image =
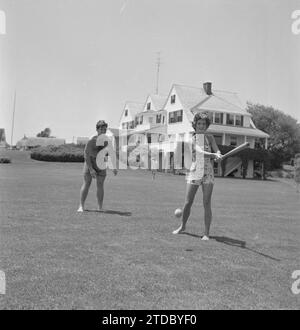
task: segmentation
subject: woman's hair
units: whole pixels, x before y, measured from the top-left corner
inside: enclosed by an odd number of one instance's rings
[[[193,119],[192,126],[195,131],[196,129],[196,127],[198,120],[203,119],[205,119],[206,124],[206,128],[208,128],[210,126],[211,122],[210,117],[209,119],[209,114],[206,112],[198,112],[200,113],[196,113]]]
[[[102,127],[106,127],[107,129],[108,125],[104,120],[99,120],[96,125],[96,130],[97,130]]]

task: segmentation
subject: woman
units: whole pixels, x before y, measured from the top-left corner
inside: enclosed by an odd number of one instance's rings
[[[200,185],[202,185],[203,199],[204,213],[205,231],[202,240],[209,240],[209,232],[212,219],[211,200],[214,182],[214,177],[213,160],[218,160],[222,156],[212,135],[206,134],[206,131],[210,124],[210,120],[208,114],[204,112],[200,113],[197,113],[194,117],[192,125],[195,132],[192,143],[192,165],[190,171],[187,175],[187,179],[186,198],[182,216],[182,223],[180,227],[173,232],[173,234],[179,234],[185,232],[186,224],[188,220],[195,195]],[[204,151],[203,148],[203,142],[204,144]]]

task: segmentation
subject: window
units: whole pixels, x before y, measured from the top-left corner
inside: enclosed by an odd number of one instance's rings
[[[217,145],[222,145],[222,136],[220,135],[214,135],[215,140]]]
[[[227,114],[227,118],[226,123],[228,125],[234,125],[234,116],[231,114]]]
[[[230,136],[230,146],[237,146],[237,137],[235,136]]]
[[[163,142],[165,140],[165,136],[163,134],[159,134],[158,141],[159,142]]]
[[[126,123],[122,123],[122,129],[126,129]]]
[[[223,113],[217,112],[215,113],[214,122],[216,124],[223,124]]]
[[[156,123],[161,123],[162,114],[161,116],[161,114],[157,114],[156,117]]]
[[[150,110],[151,108],[151,102],[148,102],[147,105],[147,110]]]
[[[135,119],[135,125],[136,127],[139,123],[139,118],[137,116]]]
[[[140,119],[140,124],[143,124],[143,116],[141,116]]]
[[[262,138],[255,138],[254,147],[254,148],[259,149],[264,149],[264,142]]]
[[[128,110],[126,108],[125,113],[125,117],[129,116],[128,115]]]
[[[169,123],[175,123],[175,112],[170,112],[169,115]]]
[[[176,101],[176,95],[172,95],[171,98],[171,104],[174,104]]]
[[[177,119],[176,122],[182,122],[183,110],[180,110],[176,112]]]
[[[214,174],[217,175],[219,174],[219,170],[218,172],[219,167],[219,163],[218,162],[214,162]]]
[[[134,123],[136,122],[132,121],[129,123],[129,128],[132,129],[134,128]]]
[[[183,118],[183,110],[177,110],[179,111],[170,112],[169,115],[169,123],[173,123],[182,122]]]
[[[241,115],[236,115],[235,121],[235,125],[238,126],[243,126],[243,116]]]

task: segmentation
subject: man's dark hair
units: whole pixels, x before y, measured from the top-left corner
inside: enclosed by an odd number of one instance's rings
[[[104,120],[99,120],[96,125],[96,130],[97,130],[102,127],[106,127],[107,129],[108,125]]]

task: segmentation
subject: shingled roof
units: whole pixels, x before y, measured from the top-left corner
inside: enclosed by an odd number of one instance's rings
[[[203,87],[195,87],[183,85],[175,84],[172,86],[175,87],[176,91],[181,102],[186,111],[188,117],[191,121],[193,117],[192,110],[210,110],[226,112],[231,113],[237,113],[251,116],[243,107],[243,105],[236,93],[226,91],[218,90],[213,90],[212,95],[207,95]]]
[[[138,113],[142,111],[143,107],[144,104],[140,102],[129,101],[128,100],[125,104],[124,110],[125,108],[129,108],[128,109],[132,115],[133,116],[134,116]]]
[[[165,102],[167,98],[167,95],[161,95],[155,94],[151,94],[150,96],[156,110],[159,111],[163,109]]]
[[[236,127],[238,126],[231,127],[233,126],[219,125],[211,124],[208,129],[207,131],[211,133],[223,133],[239,135],[253,136],[255,137],[266,138],[270,136],[266,133],[256,128],[250,127]]]

